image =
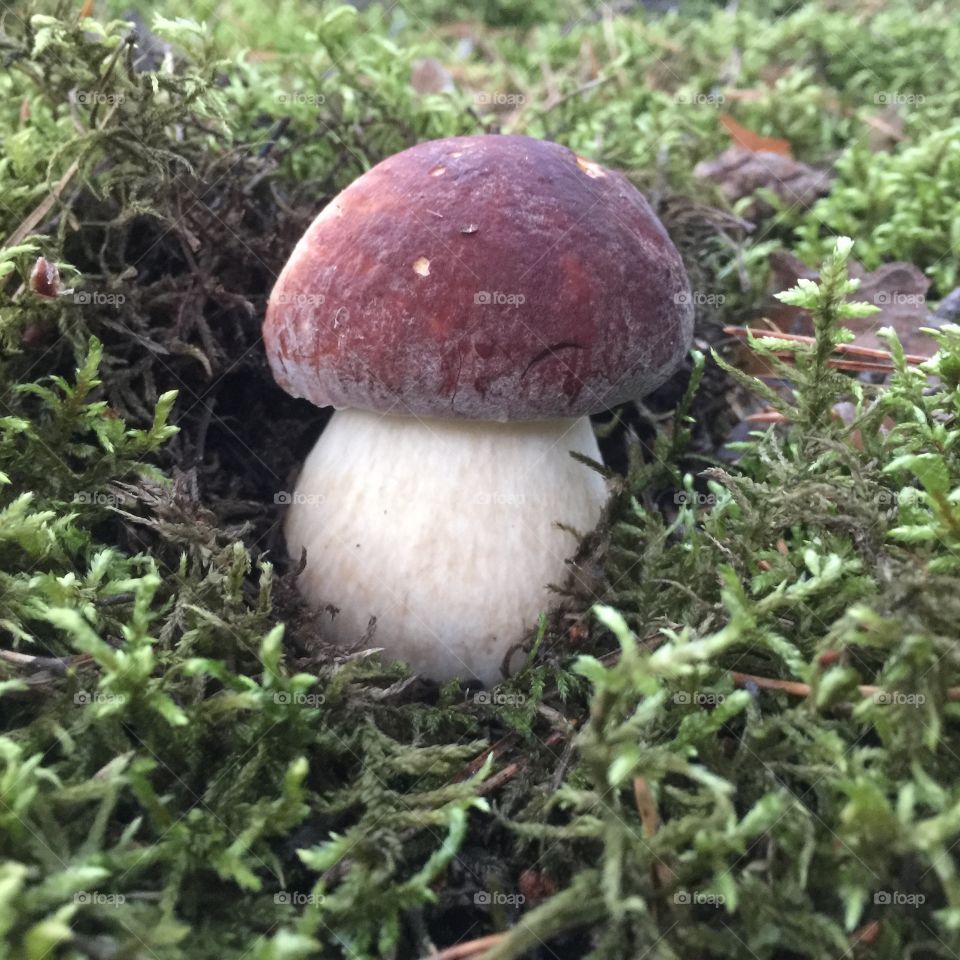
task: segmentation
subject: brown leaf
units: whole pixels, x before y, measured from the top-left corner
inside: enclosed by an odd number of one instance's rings
[[[721,114],[720,122],[730,134],[735,144],[753,152],[762,152],[778,154],[788,158],[792,158],[792,151],[789,141],[784,139],[767,137],[758,134],[741,125],[730,114]]]
[[[523,870],[518,879],[518,889],[527,901],[539,902],[553,895],[556,891],[556,883],[543,871],[532,869]]]
[[[852,936],[851,941],[852,945],[863,944],[869,946],[873,944],[877,939],[881,931],[881,925],[879,920],[871,920],[859,928]]]
[[[416,92],[422,95],[449,92],[454,89],[454,81],[452,75],[440,61],[434,58],[426,58],[414,61],[411,70],[411,85]]]
[[[921,333],[919,328],[926,326],[938,326],[927,306],[926,294],[931,282],[915,265],[904,261],[881,265],[876,271],[868,272],[858,263],[851,264],[851,275],[861,279],[860,288],[851,295],[850,299],[864,300],[880,307],[880,313],[864,319],[848,321],[847,325],[857,334],[855,342],[861,346],[886,349],[887,344],[876,336],[876,331],[885,326],[890,326],[897,332],[906,352],[932,356],[936,349],[935,343],[928,335]]]
[[[819,273],[785,249],[779,249],[771,253],[768,259],[770,270],[768,290],[768,304],[764,314],[768,319],[773,327],[786,333],[810,336],[812,331],[808,313],[800,308],[781,303],[772,294],[786,290],[796,285],[798,279],[816,280]]]
[[[886,373],[891,369],[889,358],[874,367],[868,354],[861,355],[858,363],[851,348],[879,351],[888,356],[888,345],[876,335],[882,327],[893,327],[912,363],[934,354],[937,344],[920,329],[930,327],[936,328],[949,321],[949,315],[934,315],[927,307],[925,297],[930,281],[915,265],[902,262],[885,264],[870,273],[859,262],[851,261],[849,265],[850,274],[861,281],[859,288],[848,296],[849,300],[869,302],[879,307],[879,312],[868,317],[848,319],[844,324],[856,335],[850,345],[843,348],[854,362],[845,362],[843,354],[832,364],[851,371]],[[773,295],[796,285],[798,279],[818,280],[818,272],[787,251],[780,248],[769,256],[770,273],[767,300],[762,321],[752,325],[756,333],[781,333],[788,336],[812,337],[814,333],[809,313],[803,309],[782,303]],[[736,353],[733,362],[744,371],[760,377],[773,376],[773,371],[765,359],[744,344]],[[745,415],[755,415],[757,411],[749,410]]]
[[[760,100],[769,95],[769,90],[765,88],[759,88],[733,89],[724,90],[724,99],[742,102],[752,102]]]
[[[804,209],[808,208],[821,196],[829,192],[830,178],[828,173],[808,166],[787,156],[771,152],[749,150],[741,146],[731,146],[712,161],[703,161],[696,166],[694,172],[696,176],[717,183],[731,203],[756,194],[761,189],[770,190],[788,204]],[[753,201],[743,213],[748,219],[757,219],[772,214],[771,204],[755,196]]]
[[[920,332],[920,327],[941,325],[927,307],[926,294],[931,281],[914,265],[906,262],[888,263],[871,272],[857,261],[850,261],[849,274],[861,281],[858,290],[847,296],[849,300],[866,301],[879,307],[879,312],[869,317],[846,320],[846,326],[856,334],[854,342],[857,346],[886,350],[888,345],[876,335],[880,328],[890,326],[896,331],[907,353],[931,357],[937,348],[931,338]],[[772,253],[769,259],[771,268],[770,295],[795,286],[797,278],[818,279],[818,272],[783,250]],[[766,315],[781,331],[809,336],[813,334],[808,312],[772,300]]]
[[[889,105],[882,110],[864,118],[869,128],[868,140],[871,150],[877,152],[890,150],[905,139],[904,128],[904,119],[895,105]]]

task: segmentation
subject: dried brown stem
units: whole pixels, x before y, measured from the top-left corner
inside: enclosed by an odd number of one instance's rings
[[[803,335],[787,333],[774,329],[757,332],[747,327],[725,326],[722,332],[745,340],[751,335],[758,339],[770,337],[814,346],[816,342],[813,337]],[[835,352],[849,355],[860,358],[877,360],[892,366],[893,358],[889,351],[866,347],[853,343],[844,343],[833,346]],[[927,362],[930,358],[926,356],[906,354],[905,358],[906,362],[915,365]]]
[[[499,944],[506,938],[506,934],[493,934],[463,943],[454,945],[439,952],[431,953],[422,960],[463,960],[477,956],[490,948]]]
[[[754,685],[763,689],[779,690],[793,696],[804,697],[810,696],[812,689],[810,685],[802,682],[763,677],[733,671],[731,675],[736,686],[743,687]],[[884,688],[874,685],[859,685],[858,690],[864,698],[872,697],[885,692]],[[948,700],[952,702],[960,702],[960,688],[950,688],[946,695]]]

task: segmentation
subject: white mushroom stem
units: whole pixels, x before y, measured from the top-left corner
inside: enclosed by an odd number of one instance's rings
[[[287,545],[295,561],[305,547],[308,561],[298,581],[309,602],[319,609],[330,603],[340,611],[325,623],[325,635],[342,646],[382,646],[387,656],[408,662],[414,671],[437,680],[474,678],[488,685],[497,681],[504,656],[558,599],[546,585],[565,583],[570,572],[565,560],[576,551],[576,537],[559,523],[585,534],[596,526],[608,492],[601,475],[569,456],[571,451],[601,460],[589,419],[505,423],[411,418],[345,410],[335,414],[306,461],[291,501],[286,527]]]

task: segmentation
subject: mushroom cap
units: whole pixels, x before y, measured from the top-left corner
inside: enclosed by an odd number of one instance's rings
[[[286,392],[319,405],[389,413],[496,420],[578,417],[648,394],[670,375],[688,350],[693,326],[693,302],[681,257],[645,199],[624,176],[585,159],[562,145],[521,136],[477,135],[424,142],[386,159],[358,178],[324,208],[297,245],[271,293],[263,333],[274,378]]]

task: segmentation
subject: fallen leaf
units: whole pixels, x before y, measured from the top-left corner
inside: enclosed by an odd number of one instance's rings
[[[747,150],[754,152],[762,152],[778,154],[788,158],[792,158],[792,151],[789,141],[784,139],[767,137],[758,134],[741,125],[730,114],[721,114],[720,121],[735,143]]]
[[[790,74],[794,68],[789,62],[773,62],[765,65],[759,70],[758,77],[763,83],[772,88],[781,80]]]
[[[861,280],[860,287],[850,298],[874,303],[881,311],[871,317],[847,322],[857,335],[855,343],[864,346],[887,350],[887,344],[876,336],[876,331],[885,326],[891,327],[897,332],[906,352],[932,356],[936,349],[935,343],[928,335],[921,333],[919,328],[936,324],[927,304],[926,295],[930,285],[930,279],[913,264],[906,262],[896,262],[881,265],[876,271],[867,272],[859,262],[851,265],[851,275]]]
[[[827,172],[813,168],[789,157],[774,152],[749,150],[741,146],[731,146],[713,160],[700,162],[695,168],[694,175],[718,184],[726,197],[733,203],[745,197],[754,197],[753,202],[742,212],[748,219],[756,220],[770,215],[774,210],[769,203],[754,195],[761,189],[769,190],[790,205],[805,209],[830,190],[830,177]]]
[[[865,121],[869,127],[868,142],[871,149],[875,152],[888,151],[905,139],[904,126],[904,118],[895,105],[889,105],[882,110],[866,117]]]
[[[448,69],[435,58],[427,58],[414,61],[411,70],[411,85],[416,92],[421,95],[442,93],[454,90],[454,80]]]
[[[881,931],[881,925],[879,920],[871,920],[858,929],[853,935],[851,939],[853,944],[863,944],[869,946],[873,944],[877,939]]]
[[[757,101],[769,96],[769,90],[765,88],[748,88],[744,89],[726,89],[723,94],[725,99],[742,102],[752,102]]]
[[[878,307],[879,312],[869,317],[849,319],[845,325],[855,333],[854,345],[872,349],[887,350],[887,344],[876,335],[882,327],[892,327],[900,338],[906,353],[931,357],[937,346],[928,335],[919,332],[921,327],[938,327],[944,320],[929,311],[925,297],[930,285],[930,279],[912,263],[895,262],[882,265],[872,272],[855,260],[849,263],[850,276],[860,280],[860,286],[847,299],[869,302]],[[795,285],[798,278],[817,280],[818,273],[784,249],[770,255],[771,276],[769,290],[771,297],[767,317],[783,332],[809,336],[814,334],[807,311],[779,303],[772,295]]]
[[[528,901],[539,902],[553,895],[556,891],[556,885],[553,881],[545,872],[532,869],[523,870],[518,879],[518,888],[520,892]]]

